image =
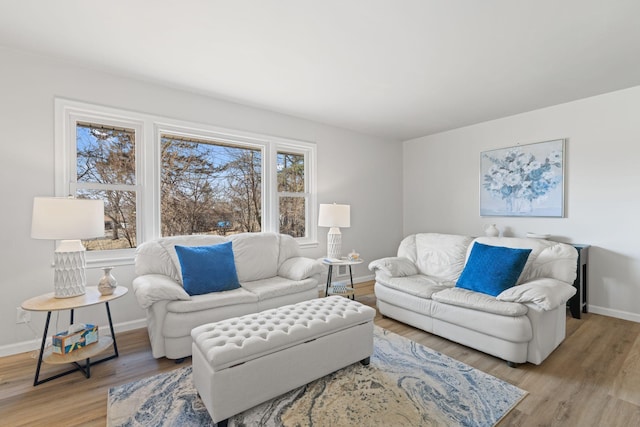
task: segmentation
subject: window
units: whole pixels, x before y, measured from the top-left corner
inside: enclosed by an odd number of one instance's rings
[[[136,248],[136,194],[135,129],[119,128],[92,123],[76,122],[76,180],[70,184],[71,193],[79,198],[102,199],[105,204],[105,237],[83,242],[88,250],[102,250]]]
[[[235,146],[223,144],[213,141],[190,139],[164,133],[161,137],[161,201],[160,206],[161,230],[162,236],[168,236],[201,233],[226,235],[232,233],[262,231],[262,150],[251,147]]]
[[[290,235],[294,237],[302,237],[306,236],[307,225],[306,221],[308,217],[306,209],[309,195],[306,190],[305,158],[304,154],[279,151],[277,154],[277,173],[279,208],[279,229],[281,233]]]
[[[188,234],[231,234],[243,232],[268,231],[292,235],[303,246],[316,245],[314,172],[315,168],[315,144],[235,131],[60,99],[56,99],[56,196],[73,195],[80,198],[99,198],[105,201],[105,237],[85,242],[88,251],[87,260],[123,258],[130,263],[136,245],[158,237]]]

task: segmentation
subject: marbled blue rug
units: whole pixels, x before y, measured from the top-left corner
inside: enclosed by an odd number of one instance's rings
[[[526,392],[508,383],[388,331],[375,327],[375,349],[369,367],[357,363],[242,413],[228,420],[231,426],[493,426],[526,396]],[[107,425],[112,426],[214,426],[193,385],[190,366],[109,389]]]

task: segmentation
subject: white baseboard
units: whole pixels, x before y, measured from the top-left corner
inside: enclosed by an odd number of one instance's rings
[[[41,338],[21,342],[2,346],[0,346],[0,357],[8,356],[32,351],[40,349],[41,343]],[[142,328],[146,328],[146,318],[114,324],[114,331],[117,333]],[[106,331],[110,335],[108,323],[105,325],[99,325],[99,331]],[[48,337],[47,341],[47,345],[50,345],[51,337]]]
[[[631,321],[635,322],[640,323],[640,314],[627,312],[603,307],[595,306],[588,304],[588,312],[592,313]]]

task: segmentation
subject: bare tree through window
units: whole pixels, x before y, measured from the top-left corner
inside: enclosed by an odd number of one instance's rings
[[[202,140],[190,139],[169,135],[163,135],[161,141],[162,146],[161,163],[161,213],[162,235],[167,236],[199,233],[220,234],[261,231],[262,181],[262,152],[258,149],[234,146]]]
[[[76,123],[76,140],[77,198],[103,199],[105,203],[105,237],[84,242],[88,250],[96,250],[130,248],[136,247],[136,201],[135,134],[134,130],[84,123]]]
[[[260,232],[263,227],[263,149],[250,144],[222,142],[205,138],[177,136],[167,132],[159,136],[159,199],[160,232],[162,236],[198,234],[231,234],[243,232]],[[75,195],[81,198],[102,199],[105,203],[105,237],[84,242],[88,250],[101,250],[135,248],[138,242],[137,229],[137,208],[140,196],[136,173],[136,130],[96,123],[76,122],[76,170]],[[279,232],[296,237],[305,237],[307,232],[308,194],[306,190],[305,154],[278,150],[276,156],[277,176],[278,220]]]
[[[277,157],[277,168],[279,203],[279,222],[280,232],[284,234],[288,234],[294,237],[304,237],[306,232],[306,219],[305,174],[305,162],[304,155],[296,153],[278,152]]]

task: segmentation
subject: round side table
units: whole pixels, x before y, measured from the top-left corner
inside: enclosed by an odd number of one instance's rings
[[[90,378],[90,366],[118,357],[118,350],[109,306],[109,302],[123,296],[128,292],[128,288],[119,285],[111,295],[102,296],[95,286],[86,287],[86,294],[69,298],[55,298],[53,292],[41,295],[25,301],[20,305],[24,310],[33,311],[46,311],[47,315],[34,381],[34,386],[80,370],[86,378]],[[70,324],[74,324],[74,309],[105,303],[111,336],[100,336],[98,342],[66,354],[59,354],[53,353],[51,348],[45,350],[45,346],[52,311],[70,310]],[[75,368],[40,380],[39,378],[42,362],[50,364],[73,364]],[[91,361],[91,359],[113,345],[114,354],[97,361]],[[77,362],[85,360],[84,366]]]

